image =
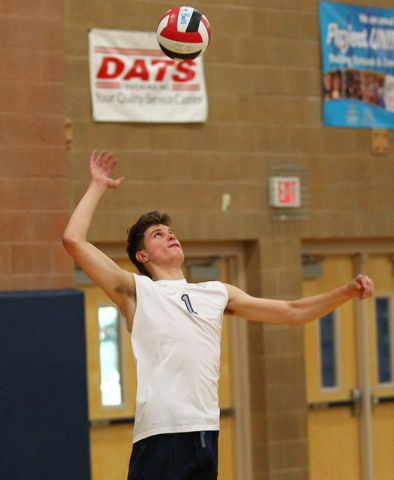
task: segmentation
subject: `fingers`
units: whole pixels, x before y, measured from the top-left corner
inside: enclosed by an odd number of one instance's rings
[[[373,281],[366,275],[359,275],[355,278],[358,284],[358,289],[361,290],[359,296],[357,297],[361,300],[371,297],[373,294],[375,285]]]
[[[120,177],[116,180],[110,179],[109,184],[109,188],[117,188],[125,179],[124,177]]]
[[[108,167],[106,171],[109,176],[117,164],[118,163],[118,159],[116,157]],[[113,155],[111,154],[110,154],[107,158],[103,163],[105,162],[105,165],[107,165],[107,164],[112,157]]]
[[[106,158],[106,151],[104,150],[96,157],[98,158],[94,158],[96,154],[96,151],[93,152],[92,155],[91,159],[93,159],[94,164],[97,166],[105,169],[105,167],[109,161],[113,156],[112,152],[111,154],[110,152]]]
[[[95,163],[96,150],[94,150],[91,155],[90,159],[90,163],[91,165]]]
[[[107,155],[106,156],[106,151],[104,150],[96,157],[96,151],[95,149],[92,153],[90,160],[90,163],[99,168],[106,171],[109,176],[111,172],[112,172],[118,162],[118,159],[114,159],[111,163],[111,161],[113,157],[113,153],[111,152]]]

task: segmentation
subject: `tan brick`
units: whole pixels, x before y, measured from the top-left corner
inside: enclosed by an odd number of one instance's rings
[[[7,209],[39,209],[43,208],[58,209],[66,208],[68,204],[68,198],[67,183],[65,179],[40,179],[30,180],[9,178],[9,179],[0,178],[0,189],[3,193],[0,197],[0,208]]]
[[[263,11],[259,11],[257,15],[253,15],[252,19],[253,23],[253,32],[254,36],[261,36],[265,37],[278,36],[286,36],[285,26],[287,13],[284,11],[276,8],[271,10],[267,8]]]
[[[73,286],[73,278],[71,274],[52,274],[50,275],[46,274],[41,275],[36,275],[32,276],[31,281],[31,289],[56,289],[69,288]]]
[[[15,49],[2,49],[0,52],[0,65],[5,65],[8,67],[2,69],[2,79],[19,80],[26,80],[26,72],[29,72],[29,80],[38,79],[42,79],[43,75],[43,61],[41,52],[39,51],[30,50],[27,55],[23,50]]]
[[[270,479],[275,480],[309,480],[309,472],[308,467],[301,467],[297,468],[286,469],[285,471],[276,471],[270,472]]]
[[[68,173],[68,166],[66,162],[66,152],[64,146],[21,146],[17,145],[9,146],[0,145],[0,167],[4,176],[35,177],[66,177]]]
[[[16,48],[36,50],[46,49],[47,50],[57,50],[62,48],[62,37],[59,33],[60,24],[49,19],[17,16],[19,17],[7,17],[0,19],[0,32],[3,41],[1,46],[8,48]],[[25,54],[22,50],[20,54]]]
[[[7,144],[35,144],[58,145],[65,142],[64,133],[64,116],[58,116],[25,115],[17,114],[11,114],[6,116],[5,121],[5,135],[7,139]]]
[[[0,273],[1,271],[0,280],[2,276],[8,275],[10,274],[12,269],[11,250],[11,245],[4,245],[0,242]]]
[[[61,241],[62,235],[68,222],[69,216],[68,211],[48,212],[45,213],[35,212],[29,214],[29,236],[31,241]]]
[[[216,35],[228,35],[229,30],[234,37],[242,37],[249,36],[249,34],[252,30],[252,19],[253,17],[251,8],[222,8],[221,6],[207,5],[204,9],[204,13],[207,17],[211,25],[212,31],[214,31]]]
[[[8,291],[23,290],[29,290],[33,288],[32,286],[31,275],[0,275],[0,290]]]
[[[306,438],[306,418],[304,412],[299,413],[295,412],[282,412],[282,413],[273,415],[272,413],[267,416],[267,429],[270,440],[273,441],[304,439]]]
[[[58,242],[60,243],[51,245],[52,265],[53,272],[56,274],[69,275],[71,276],[73,274],[74,266],[72,259],[66,251],[60,241]]]
[[[57,81],[62,82],[64,81],[65,71],[63,52],[64,50],[60,49],[56,51],[44,51],[41,56],[41,62],[42,66],[40,72],[40,79],[46,81]]]
[[[34,17],[39,15],[39,11],[37,11],[37,7],[34,3],[25,2],[22,0],[14,0],[16,1],[1,2],[0,7],[0,14],[5,16],[12,15],[25,16]]]
[[[60,82],[56,83],[42,83],[28,84],[26,87],[26,99],[25,108],[28,113],[48,114],[57,114],[63,117],[64,113],[64,88],[63,83]]]
[[[266,397],[266,407],[268,412],[275,413],[279,413],[291,410],[303,410],[306,412],[307,405],[306,394],[306,390],[303,384],[287,385],[278,385],[268,385],[265,387]]]
[[[204,54],[204,66],[217,63],[224,64],[235,64],[235,53],[237,44],[240,39],[237,37],[222,36],[218,36],[214,33],[215,36],[211,36],[211,41],[209,47]]]
[[[302,384],[304,381],[304,367],[302,353],[298,354],[293,354],[285,356],[277,355],[279,356],[270,356],[265,358],[265,368],[267,385],[298,384]]]
[[[308,464],[308,451],[306,438],[301,440],[298,440],[278,442],[270,442],[269,447],[269,462],[271,470],[275,470],[293,468],[307,468]]]
[[[224,92],[231,94],[237,94],[241,91],[245,94],[249,94],[254,92],[256,85],[259,81],[256,74],[253,72],[251,67],[245,66],[240,67],[235,65],[206,65],[204,70],[205,70],[206,81],[210,92],[222,94]]]
[[[12,248],[12,273],[17,274],[43,273],[43,274],[51,271],[51,265],[50,250],[47,245],[26,244],[24,245],[14,245]]]
[[[253,130],[247,125],[243,126],[241,125],[225,125],[219,129],[219,150],[228,150],[232,152],[242,152],[255,151],[255,147],[254,134]]]
[[[88,36],[85,27],[78,25],[68,25],[64,30],[64,53],[66,57],[71,56],[87,56],[89,51]]]
[[[63,18],[63,2],[56,0],[57,1],[49,0],[41,0],[41,10],[40,12],[42,17],[46,18],[50,18],[52,21],[56,21],[61,22]]]
[[[87,121],[75,121],[73,124],[73,142],[74,148],[78,148],[89,149],[90,152],[94,149],[98,152],[102,150],[108,150],[106,151],[134,148],[144,148],[151,147],[150,139],[155,133],[141,124],[133,124],[132,127],[128,124],[121,123],[113,124],[102,122],[93,123],[89,118]],[[89,152],[88,159],[91,157]]]
[[[10,212],[4,211],[0,213],[0,242],[22,242],[27,241],[29,237],[28,229],[29,220],[29,216],[27,213],[15,212]]]
[[[143,16],[144,10],[143,8],[144,2],[136,0],[129,2],[125,0],[113,0],[109,3],[104,3],[100,0],[92,0],[88,3],[82,3],[75,0],[69,0],[68,3],[65,18],[66,25],[83,25],[90,28],[103,28],[104,23],[107,28],[114,28],[131,30],[136,29],[141,30],[141,26],[144,21]],[[155,29],[160,18],[166,11],[165,7],[157,11],[156,22],[152,23],[151,30]],[[164,10],[162,14],[159,13]]]
[[[2,112],[21,112],[25,111],[26,102],[27,98],[26,88],[24,84],[19,81],[17,82],[9,80],[4,81],[0,81],[0,103],[2,107]]]
[[[90,98],[91,98],[90,91],[87,87],[82,89],[76,87],[72,88],[70,87],[65,89],[65,108],[66,116],[72,119],[73,123],[77,120],[83,119],[90,118],[92,114],[92,108]]]

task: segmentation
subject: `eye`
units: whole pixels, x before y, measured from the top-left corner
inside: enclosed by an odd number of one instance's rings
[[[157,232],[155,235],[155,237],[163,235],[161,233]]]

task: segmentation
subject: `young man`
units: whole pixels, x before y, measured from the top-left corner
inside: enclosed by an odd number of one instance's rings
[[[111,179],[110,175],[117,162],[111,154],[93,152],[90,162],[91,180],[89,188],[72,215],[63,237],[64,247],[86,273],[119,307],[132,337],[133,352],[136,360],[138,385],[133,448],[130,463],[128,480],[215,480],[217,476],[217,448],[219,424],[218,387],[222,314],[227,313],[250,320],[286,324],[294,326],[301,325],[324,316],[349,300],[357,297],[361,300],[373,295],[374,284],[367,276],[359,275],[350,283],[325,294],[289,302],[252,297],[236,287],[218,282],[209,282],[202,284],[187,284],[181,269],[184,257],[181,246],[170,226],[170,216],[156,212],[142,216],[129,232],[128,249],[129,256],[143,275],[135,275],[123,270],[104,254],[86,240],[94,212],[101,197],[110,188],[116,188],[123,182],[123,178]]]

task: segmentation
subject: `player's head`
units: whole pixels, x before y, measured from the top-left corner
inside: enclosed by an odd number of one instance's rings
[[[131,228],[128,232],[128,239],[127,252],[131,260],[137,268],[139,272],[151,278],[151,274],[147,269],[143,263],[137,260],[136,255],[137,253],[145,248],[145,233],[147,229],[154,225],[162,225],[169,226],[171,223],[171,217],[166,213],[161,214],[157,211],[155,211],[142,215],[139,219]]]

